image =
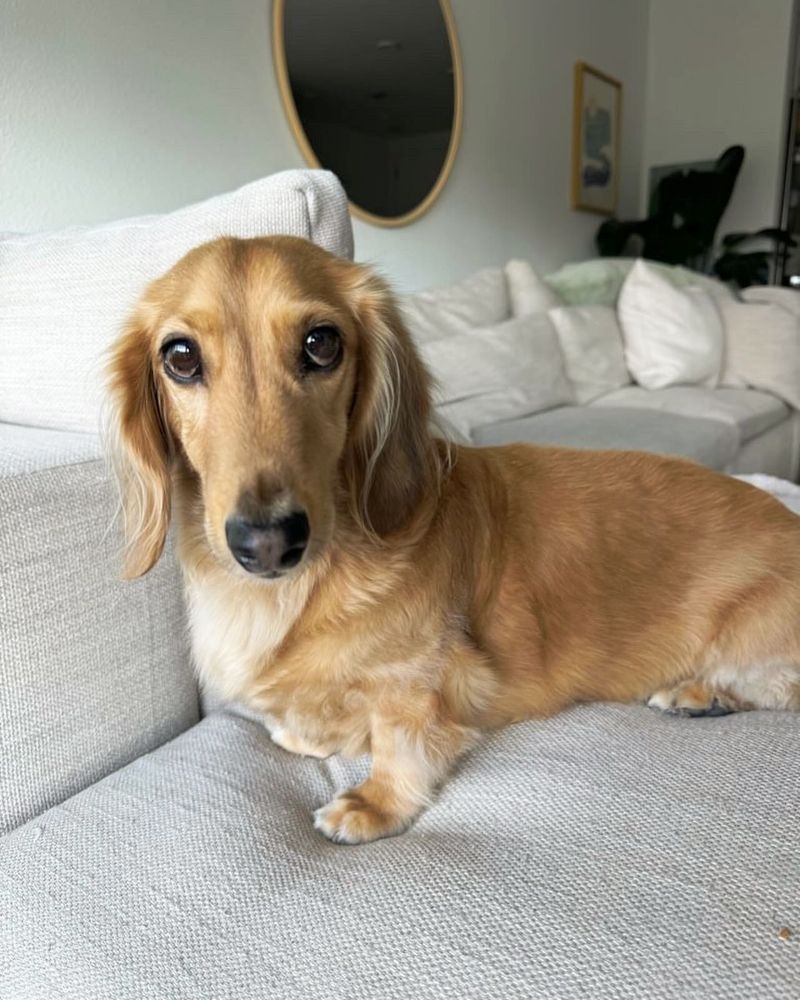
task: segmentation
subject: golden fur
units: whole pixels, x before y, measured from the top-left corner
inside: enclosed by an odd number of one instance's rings
[[[594,452],[524,446],[450,449],[429,435],[429,382],[386,286],[364,267],[338,259],[301,239],[277,237],[252,240],[222,239],[196,249],[148,288],[115,349],[110,369],[128,539],[127,575],[142,575],[159,559],[173,509],[184,570],[196,663],[204,683],[263,712],[274,741],[292,752],[317,755],[372,752],[371,777],[316,812],[316,825],[334,841],[361,842],[401,831],[411,822],[455,759],[487,728],[554,713],[577,701],[649,699],[665,710],[704,711],[715,700],[725,707],[798,708],[800,649],[800,520],[764,492],[689,463],[640,453]],[[298,567],[278,582],[254,578],[239,567],[226,546],[224,525],[245,490],[267,505],[288,489],[306,507],[311,527],[309,550]],[[339,368],[322,376],[298,375],[300,343],[311,324],[332,323],[341,331],[345,352]],[[204,384],[176,385],[163,372],[159,347],[175,331],[193,336],[203,351]]]

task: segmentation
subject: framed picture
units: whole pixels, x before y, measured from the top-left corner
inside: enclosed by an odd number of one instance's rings
[[[612,215],[617,209],[619,172],[622,85],[619,81],[579,61],[575,67],[572,176],[572,208]]]

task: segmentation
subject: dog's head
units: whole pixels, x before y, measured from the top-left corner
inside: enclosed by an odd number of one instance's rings
[[[383,537],[405,524],[437,469],[438,454],[428,434],[429,382],[386,285],[365,268],[337,258],[306,241],[288,236],[246,240],[223,238],[195,249],[148,287],[114,349],[109,368],[116,458],[120,468],[127,540],[126,576],[145,574],[159,558],[169,526],[172,482],[178,477],[202,510],[202,528],[213,555],[233,572],[247,572],[269,580],[282,577],[314,559],[329,544],[342,515],[364,532]]]

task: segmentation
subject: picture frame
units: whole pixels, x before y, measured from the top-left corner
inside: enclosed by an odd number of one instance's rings
[[[576,62],[574,74],[574,91],[571,202],[573,209],[612,216],[617,210],[619,187],[622,86],[621,82],[583,62]]]

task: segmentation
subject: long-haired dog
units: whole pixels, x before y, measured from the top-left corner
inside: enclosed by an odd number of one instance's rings
[[[262,713],[275,743],[294,753],[316,755],[372,753],[369,778],[316,811],[315,824],[330,839],[354,844],[402,831],[413,820],[456,759],[483,731],[592,700],[641,701],[684,714],[744,708],[797,708],[800,701],[800,520],[764,492],[686,462],[638,453],[595,452],[538,447],[450,448],[429,433],[429,381],[387,286],[364,267],[339,259],[299,238],[277,237],[249,240],[221,239],[193,250],[146,291],[114,350],[110,369],[128,546],[126,575],[139,577],[160,558],[172,513],[187,592],[194,657],[202,680],[226,698],[247,702]]]

